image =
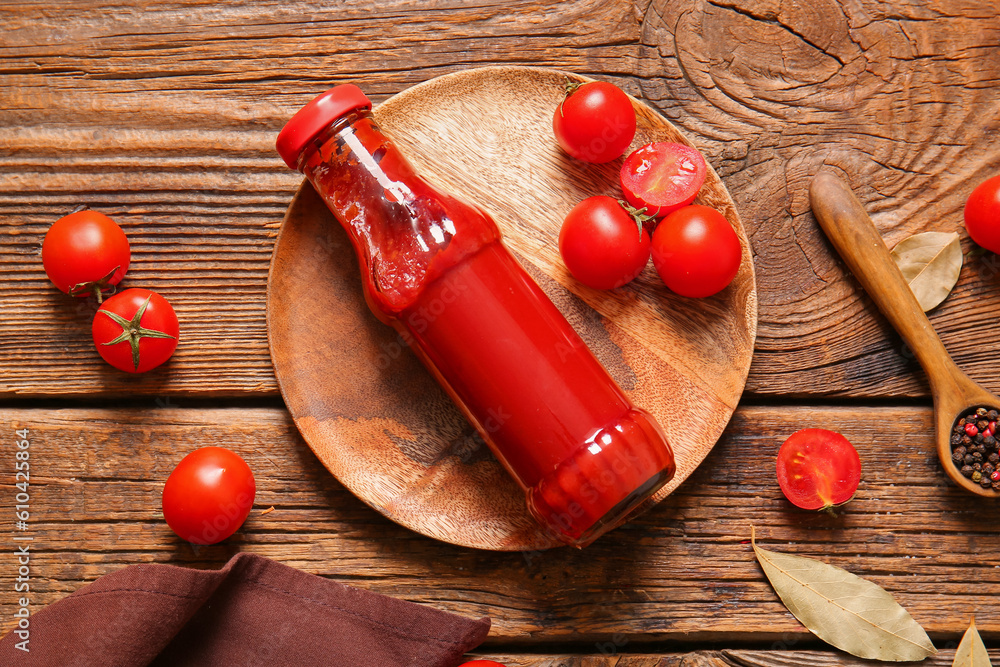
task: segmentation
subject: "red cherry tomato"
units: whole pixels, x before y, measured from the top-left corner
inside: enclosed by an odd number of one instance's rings
[[[729,285],[738,272],[742,253],[739,238],[727,219],[715,209],[700,205],[690,205],[673,212],[661,221],[654,232],[652,242],[652,256],[655,268],[663,281],[672,291],[683,296],[700,298],[713,295]]]
[[[607,196],[595,196],[583,200],[572,209],[563,222],[559,238],[559,250],[565,264],[575,278],[588,286],[598,289],[612,289],[626,284],[640,273],[648,261],[650,254],[650,238],[640,222],[623,207],[624,203]]]
[[[179,537],[195,544],[213,544],[228,538],[244,523],[253,505],[256,488],[252,471],[242,458],[230,450],[219,447],[204,447],[191,452],[180,461],[165,483],[162,496],[162,509],[167,524]]]
[[[458,667],[506,667],[502,664],[491,660],[476,660],[468,662],[462,664]]]
[[[977,244],[995,253],[1000,253],[1000,174],[987,180],[975,188],[966,203],[964,211],[965,225],[970,236]]]
[[[101,356],[114,367],[131,373],[143,373],[158,366],[171,357],[177,345],[179,334],[178,319],[169,302],[159,294],[145,289],[133,288],[119,293],[105,300],[96,313],[92,325],[93,340]]]
[[[42,260],[45,273],[60,290],[73,296],[86,297],[94,290],[101,291],[120,282],[126,273],[130,260],[130,248],[126,236],[119,226],[107,216],[92,210],[82,210],[63,217],[56,221],[47,232],[42,244]]]
[[[631,143],[636,129],[635,113],[630,98],[613,84],[598,81],[581,84],[577,83],[567,83],[567,93],[562,103],[556,108],[553,119],[554,134],[561,147],[574,158],[594,163],[604,163],[621,156]]]
[[[800,508],[812,510],[827,509],[847,502],[854,496],[859,484],[861,467],[859,455],[851,443],[840,433],[822,429],[804,429],[793,434],[782,444],[777,457],[777,477],[781,490],[788,500]]]
[[[706,177],[707,166],[700,152],[689,146],[677,143],[655,142],[641,147],[629,155],[623,163],[620,173],[620,183],[626,200],[637,209],[645,208],[647,214],[660,217],[689,204],[695,199]]]

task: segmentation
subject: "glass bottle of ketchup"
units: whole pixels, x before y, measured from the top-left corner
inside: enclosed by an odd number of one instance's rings
[[[347,232],[359,261],[367,304],[380,320],[396,328],[478,431],[499,460],[525,490],[530,513],[562,541],[581,548],[609,530],[671,478],[675,468],[673,453],[652,415],[634,406],[562,315],[506,248],[495,221],[483,210],[434,187],[418,175],[393,142],[382,133],[371,115],[371,102],[356,85],[340,85],[312,100],[287,123],[277,137],[277,150],[288,166],[303,172]]]

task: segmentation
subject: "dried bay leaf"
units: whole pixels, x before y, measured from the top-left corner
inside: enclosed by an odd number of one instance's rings
[[[958,233],[926,232],[911,236],[899,242],[890,253],[925,313],[938,305],[946,298],[957,282],[962,267],[963,259]]]
[[[842,569],[813,559],[766,550],[757,546],[753,531],[751,541],[757,559],[783,604],[804,626],[819,638],[837,648],[861,658],[888,661],[918,661],[936,653],[936,649],[920,625],[882,588]]]
[[[973,618],[959,645],[954,658],[953,667],[992,667],[987,650],[978,632]]]

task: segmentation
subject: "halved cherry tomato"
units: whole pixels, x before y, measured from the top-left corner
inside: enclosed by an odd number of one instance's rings
[[[995,253],[1000,253],[1000,174],[985,181],[977,186],[967,200],[964,210],[965,225],[970,236],[977,244]]]
[[[119,293],[105,300],[95,315],[92,326],[93,339],[99,353],[110,364],[121,370],[134,373],[142,373],[150,370],[165,362],[173,353],[178,343],[179,329],[177,316],[168,301],[157,293],[137,287]]]
[[[47,232],[42,244],[42,259],[44,270],[50,279],[60,290],[73,296],[84,297],[95,291],[100,292],[119,283],[126,274],[130,261],[130,247],[125,234],[117,224],[104,214],[88,209],[72,213],[57,220]]]
[[[636,130],[636,120],[631,101],[627,95],[611,83],[598,81],[585,83],[569,82],[566,86],[566,97],[556,109],[553,118],[553,130],[559,144],[572,157],[592,163],[604,163],[621,156],[631,143]]]
[[[699,151],[687,145],[665,142],[654,142],[643,146],[630,154],[623,163],[620,173],[620,183],[626,200],[637,209],[645,208],[647,214],[659,217],[692,203],[703,184],[707,173],[707,165]]]
[[[800,508],[811,510],[827,509],[843,504],[852,499],[859,485],[861,468],[859,455],[851,443],[841,433],[816,428],[799,430],[784,442],[779,451],[776,466],[779,485],[787,499]]]

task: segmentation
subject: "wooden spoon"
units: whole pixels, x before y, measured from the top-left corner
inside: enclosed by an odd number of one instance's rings
[[[1000,404],[1000,399],[981,387],[957,367],[937,335],[891,256],[879,233],[846,182],[832,171],[821,171],[811,181],[810,194],[812,210],[824,231],[850,269],[887,319],[913,351],[928,376],[935,407],[936,440],[938,456],[949,477],[965,490],[984,497],[997,498],[1000,494],[989,488],[985,489],[962,475],[952,460],[950,438],[953,427],[960,414],[971,408],[983,407],[996,409]]]

